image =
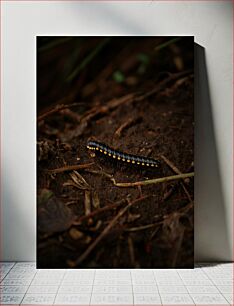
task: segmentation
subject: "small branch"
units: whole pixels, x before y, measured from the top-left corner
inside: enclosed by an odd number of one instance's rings
[[[181,77],[182,77],[191,73],[191,69],[186,71],[181,72],[173,74],[172,74],[166,79],[157,84],[152,90],[147,92],[148,93],[140,94],[137,92],[131,93],[123,96],[119,98],[115,98],[106,103],[106,105],[101,107],[102,106],[96,106],[92,108],[92,109],[85,113],[81,120],[82,123],[87,123],[92,119],[98,115],[104,115],[108,113],[110,111],[112,111],[121,105],[126,103],[139,102],[159,92],[163,88],[170,82],[176,80]]]
[[[69,174],[73,181],[76,185],[76,187],[80,189],[87,190],[91,189],[91,188],[82,175],[76,171],[73,171],[73,172]]]
[[[128,242],[129,254],[130,260],[132,267],[135,267],[135,257],[134,246],[132,238],[129,236],[128,238]]]
[[[190,194],[185,186],[183,182],[181,182],[181,185],[186,195],[190,202],[193,202],[192,198]]]
[[[80,120],[81,116],[75,112],[70,110],[71,109],[65,109],[61,111],[61,114],[71,118],[72,120],[76,122],[80,122]]]
[[[142,226],[129,228],[125,229],[126,232],[132,232],[139,231],[147,229],[152,228],[163,223],[163,221],[155,223],[151,224],[145,225]]]
[[[186,206],[181,208],[176,211],[176,214],[183,215],[187,213],[188,211],[194,207],[194,203],[192,202],[191,202],[186,205]],[[170,219],[173,215],[174,217],[175,212],[163,216],[164,222],[166,219]]]
[[[116,183],[114,179],[112,177],[112,181],[115,186],[120,187],[131,187],[142,186],[146,185],[162,183],[174,180],[182,179],[195,176],[194,175],[194,172],[190,172],[192,173],[188,173],[176,175],[165,177],[148,180],[135,182],[131,183]]]
[[[181,171],[168,159],[163,155],[160,155],[160,156],[171,169],[177,174],[181,174]]]
[[[77,170],[89,168],[90,166],[94,164],[95,163],[89,163],[85,164],[75,165],[66,166],[59,168],[48,170],[50,169],[46,170],[46,172],[51,173],[60,173],[68,171],[72,171]]]
[[[68,260],[67,262],[70,267],[75,267],[82,263],[89,255],[93,250],[108,233],[117,222],[127,211],[127,210],[135,204],[144,199],[146,198],[144,196],[143,198],[139,198],[131,202],[118,213],[106,227],[102,232],[89,246],[86,250],[80,257],[75,260]]]
[[[131,93],[123,96],[119,98],[115,98],[109,101],[106,105],[102,106],[95,107],[88,111],[81,120],[81,122],[86,122],[86,123],[98,115],[102,115],[107,113],[112,110],[125,103],[134,101],[134,99],[136,95],[135,93]]]
[[[90,214],[91,212],[91,194],[90,190],[85,190],[84,206],[85,214],[86,216]]]
[[[172,185],[168,191],[164,194],[163,199],[164,201],[168,199],[170,196],[171,198],[171,194],[172,195],[174,191],[176,186],[174,185]]]
[[[140,118],[130,118],[120,126],[115,132],[115,136],[120,137],[121,137],[121,135],[124,129],[128,128],[129,127]]]
[[[191,73],[191,70],[187,70],[179,73],[172,74],[166,79],[160,82],[150,90],[145,93],[141,94],[139,91],[128,94],[121,97],[112,99],[103,106],[99,105],[92,108],[83,115],[80,120],[80,123],[74,131],[70,135],[67,140],[73,139],[75,137],[81,136],[86,129],[91,120],[98,116],[104,116],[117,108],[121,105],[128,103],[138,103],[151,96],[159,93],[169,83]]]
[[[151,96],[155,94],[160,92],[166,85],[172,81],[177,80],[177,79],[189,74],[191,74],[192,70],[185,70],[187,71],[179,72],[174,74],[170,74],[170,76],[164,80],[159,83],[151,90],[146,93],[139,96],[134,100],[138,102],[150,97]]]
[[[39,122],[43,120],[48,116],[55,113],[65,109],[67,109],[71,107],[83,105],[83,103],[72,103],[74,104],[70,104],[64,105],[65,104],[58,105],[54,108],[50,110],[39,116],[38,115],[37,122]]]
[[[178,257],[182,244],[184,236],[184,227],[181,232],[180,236],[177,242],[176,248],[174,252],[174,255],[172,263],[172,265],[173,269],[176,265]]]
[[[93,191],[92,200],[92,206],[96,209],[100,209],[100,201],[99,196],[96,190]]]
[[[94,107],[83,115],[80,120],[80,124],[71,132],[69,138],[67,135],[67,140],[70,140],[77,137],[81,136],[84,132],[89,124],[95,117],[99,116],[103,116],[112,111],[116,108],[122,104],[133,101],[135,96],[135,94],[129,94],[124,96],[117,99],[116,98],[111,100],[107,104],[102,106],[100,105]]]
[[[134,232],[148,229],[153,228],[159,225],[163,224],[166,219],[170,219],[174,214],[174,212],[172,213],[164,216],[162,221],[158,221],[158,222],[145,225],[137,227],[127,228],[123,231],[128,232]],[[193,207],[193,202],[191,202],[185,207],[184,207],[177,211],[177,213],[181,214],[186,212],[191,208]]]
[[[102,170],[101,171],[97,170],[86,170],[86,172],[91,173],[98,175],[102,175],[100,176],[105,177],[113,182],[115,186],[115,180],[113,176],[113,175],[110,174],[105,172]]]
[[[178,174],[181,174],[181,171],[168,159],[163,155],[160,156],[173,171]],[[185,182],[187,184],[189,180],[190,179],[186,179],[185,177],[184,182],[184,183],[182,182],[181,181],[181,185],[184,190],[184,191],[186,194],[190,202],[192,202],[192,199],[187,189],[184,184]]]
[[[90,215],[80,217],[80,219],[79,217],[75,223],[75,225],[80,225],[82,221],[86,220],[90,218],[92,218],[99,214],[99,213],[114,209],[115,209],[122,205],[126,202],[126,200],[122,200],[118,202],[110,205],[107,205],[101,208],[97,209],[89,214]]]

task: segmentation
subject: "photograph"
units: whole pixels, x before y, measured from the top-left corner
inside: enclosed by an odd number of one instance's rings
[[[92,269],[147,269],[194,268],[194,262],[194,73],[194,36],[36,36],[36,50],[37,154],[36,158],[37,168],[36,178],[37,182],[37,255],[37,268],[42,269]]]
[[[0,2],[2,60],[0,83],[2,82],[1,135],[2,146],[1,219],[2,258],[0,264],[0,305],[114,306],[233,305],[234,240],[233,145],[234,127],[233,62],[234,47],[233,40],[233,1],[186,1],[182,0],[158,1],[96,1],[64,0],[58,1],[4,0]]]

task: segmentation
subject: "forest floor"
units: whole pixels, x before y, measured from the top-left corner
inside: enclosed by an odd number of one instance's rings
[[[137,39],[129,40],[119,52],[113,50],[110,61],[105,61],[105,55],[97,55],[81,74],[81,83],[74,89],[75,93],[50,104],[42,105],[38,111],[37,144],[38,148],[37,187],[37,268],[152,268],[193,267],[194,238],[193,209],[194,182],[193,178],[194,164],[194,145],[193,42],[183,44],[183,40],[166,46],[163,39],[148,38],[141,44]],[[98,156],[87,150],[86,145],[89,139],[97,140],[117,150],[161,160],[160,168],[149,170],[145,168],[113,162],[111,158]],[[160,52],[160,64],[152,50],[164,43],[165,47]],[[88,77],[90,64],[94,68],[97,61],[98,69],[90,68],[93,77]],[[39,70],[38,83],[43,77],[44,69]],[[162,182],[154,181],[150,184],[144,183],[149,180],[162,178]],[[163,179],[175,175],[179,176],[171,180]],[[41,57],[39,63],[44,61]]]

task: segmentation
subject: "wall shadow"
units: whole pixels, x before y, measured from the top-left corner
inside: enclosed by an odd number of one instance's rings
[[[194,69],[195,73],[195,133],[195,222],[195,261],[226,261],[231,251],[231,247],[228,242],[228,232],[225,208],[225,201],[222,188],[217,149],[214,130],[214,125],[212,113],[212,106],[210,94],[205,54],[205,48],[195,43],[194,55],[195,65]]]

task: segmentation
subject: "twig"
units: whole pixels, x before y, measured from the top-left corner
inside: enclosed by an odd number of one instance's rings
[[[116,182],[113,176],[114,175],[111,175],[102,171],[90,170],[86,170],[87,172],[96,174],[100,174],[106,177],[111,180],[115,187],[138,187],[151,184],[156,184],[174,180],[186,178],[195,176],[194,175],[194,172],[182,174],[171,176],[160,178],[153,179],[149,180],[141,181],[130,183],[120,183]]]
[[[190,194],[185,186],[183,182],[181,182],[181,185],[184,190],[184,191],[188,198],[191,203],[193,201],[191,196],[190,195]]]
[[[95,107],[86,113],[84,117],[80,120],[84,122],[86,122],[89,121],[98,115],[103,114],[105,114],[119,106],[124,103],[133,101],[136,95],[135,93],[130,93],[119,98],[115,98],[109,101],[106,105],[102,106]]]
[[[142,190],[141,186],[136,187],[138,188],[140,198],[142,196],[143,196]]]
[[[82,263],[89,255],[93,250],[108,233],[111,229],[117,222],[127,211],[128,209],[138,202],[146,198],[144,196],[143,198],[139,198],[131,202],[118,213],[106,227],[98,237],[93,241],[82,255],[75,260],[68,260],[67,262],[70,267],[75,267]]]
[[[100,106],[96,107],[96,106],[87,112],[81,120],[86,122],[91,120],[92,119],[96,116],[101,114],[105,114],[119,106],[125,103],[138,102],[139,102],[148,97],[158,92],[168,83],[179,78],[188,74],[191,73],[191,69],[186,71],[181,72],[173,74],[172,74],[166,79],[157,84],[157,86],[155,87],[150,91],[144,94],[139,94],[139,92],[136,92],[128,94],[116,99],[116,98],[111,100],[101,107]]]
[[[109,102],[105,105],[103,106],[99,105],[94,107],[83,115],[81,119],[79,124],[76,129],[74,129],[71,133],[70,131],[69,138],[67,135],[66,139],[68,140],[81,136],[86,129],[91,120],[95,118],[96,116],[105,115],[110,111],[114,109],[120,105],[124,103],[129,102],[133,100],[135,96],[135,94],[129,94],[124,96],[117,99],[114,99]]]
[[[176,264],[178,257],[179,251],[180,251],[184,236],[184,227],[181,232],[180,236],[177,242],[176,249],[174,253],[173,261],[172,263],[172,267],[175,267],[176,265]]]
[[[166,200],[171,196],[175,189],[175,185],[172,185],[168,191],[164,194],[163,198],[164,202]]]
[[[188,173],[176,175],[165,177],[148,180],[135,182],[131,183],[116,183],[113,177],[112,179],[111,179],[114,185],[118,187],[131,187],[148,185],[152,184],[156,184],[170,181],[175,180],[182,179],[195,176],[194,175],[194,172],[190,172],[192,173]]]
[[[95,209],[99,209],[100,207],[100,201],[99,196],[96,190],[93,191],[92,200],[92,204]]]
[[[120,137],[124,129],[125,129],[131,125],[136,121],[139,119],[137,118],[130,118],[120,126],[115,132],[115,136]]]
[[[71,118],[72,120],[76,122],[80,122],[80,118],[81,116],[77,113],[73,111],[72,111],[69,109],[65,109],[61,111],[61,114]]]
[[[118,264],[119,262],[120,257],[121,259],[121,253],[120,240],[117,240],[116,253],[116,255],[113,260],[113,267],[116,268],[114,267],[118,268],[120,265]]]
[[[176,81],[175,83],[172,87],[167,90],[168,95],[169,94],[173,94],[174,91],[185,82],[190,79],[193,78],[193,75],[190,75],[186,76]]]
[[[184,76],[191,73],[193,71],[189,70],[188,70],[181,72],[173,74],[172,74],[166,79],[157,84],[158,85],[151,90],[146,93],[141,95],[136,98],[135,101],[141,101],[161,91],[161,89],[165,87],[166,85],[172,81]]]
[[[50,169],[46,170],[46,172],[53,173],[60,173],[68,171],[72,171],[77,170],[89,168],[90,166],[94,164],[95,163],[86,163],[88,164],[73,165],[61,167],[62,168]]]
[[[91,194],[90,190],[85,190],[85,197],[84,202],[85,214],[86,216],[90,214],[91,212]]]
[[[129,254],[130,260],[132,267],[135,267],[135,257],[134,246],[132,238],[131,238],[129,235],[128,240]]]
[[[173,171],[178,174],[181,174],[181,171],[168,159],[163,155],[160,156]],[[184,190],[190,202],[192,202],[192,199],[187,189],[183,183],[182,181],[181,183],[182,187]],[[186,183],[188,183],[188,179],[185,178],[184,181]]]
[[[157,226],[161,224],[163,224],[166,219],[170,219],[174,214],[174,212],[170,214],[165,216],[164,217],[163,221],[158,221],[158,222],[145,225],[137,227],[127,228],[123,231],[128,232],[134,232],[143,230],[156,227]],[[194,206],[192,202],[186,206],[178,210],[177,213],[181,214],[181,213],[185,212]]]
[[[48,116],[55,113],[65,109],[67,109],[71,107],[82,105],[84,104],[82,103],[74,103],[72,104],[63,105],[65,104],[57,105],[56,106],[56,107],[50,110],[39,116],[38,115],[37,122],[39,122],[43,120]]]
[[[173,212],[169,214],[164,216],[164,220],[169,219],[176,213],[177,214],[182,215],[186,213],[192,208],[193,208],[194,204],[195,203],[191,202],[189,203],[185,206],[181,208],[175,212]]]
[[[81,189],[77,186],[77,184],[69,180],[68,182],[63,183],[64,188],[65,187],[68,186],[72,186],[76,188],[77,188]]]
[[[82,118],[80,123],[77,127],[70,135],[67,139],[68,140],[69,140],[75,137],[81,136],[86,129],[90,121],[96,117],[96,116],[105,115],[112,111],[121,105],[127,103],[139,102],[161,91],[166,85],[172,81],[176,80],[179,78],[191,73],[191,69],[186,71],[181,72],[173,74],[172,74],[166,79],[157,84],[153,89],[143,94],[140,94],[138,90],[138,92],[134,92],[123,96],[122,97],[113,99],[108,102],[104,105],[103,106],[99,105],[94,107],[90,110],[86,112]]]
[[[113,175],[107,173],[103,171],[95,170],[85,170],[86,172],[95,174],[100,175],[106,177],[111,180],[113,180]]]
[[[78,189],[88,190],[91,189],[90,185],[87,183],[83,176],[78,173],[77,171],[73,171],[73,172],[69,174],[74,183]],[[66,183],[62,184],[65,186],[66,186]]]
[[[101,213],[109,210],[115,209],[120,206],[124,204],[126,201],[127,200],[122,200],[118,202],[110,205],[107,205],[101,208],[97,209],[89,214],[90,215],[80,217],[76,222],[75,220],[75,225],[78,225],[83,221],[87,219],[92,218]]]
[[[181,171],[167,158],[163,155],[160,155],[160,156],[171,169],[177,174],[181,174]]]
[[[156,226],[163,223],[163,221],[155,223],[151,224],[145,225],[142,226],[129,228],[125,229],[126,232],[132,232],[139,231],[155,227]]]
[[[73,200],[69,201],[64,205],[68,206],[74,204],[78,203],[77,202],[77,200]]]

